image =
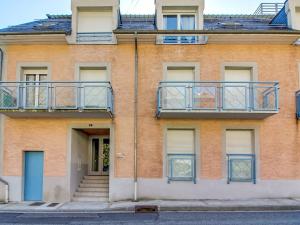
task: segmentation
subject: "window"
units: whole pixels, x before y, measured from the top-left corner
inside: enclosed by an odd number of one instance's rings
[[[107,106],[107,97],[108,99],[107,93],[108,93],[107,89],[108,87],[106,82],[108,81],[108,77],[107,70],[105,67],[83,67],[81,68],[80,69],[80,80],[84,83],[82,84],[81,97],[81,107],[86,108],[94,109],[97,108],[106,108]]]
[[[167,150],[168,170],[168,181],[193,181],[195,182],[195,130],[167,129],[167,142],[166,146]]]
[[[79,7],[78,12],[77,35],[77,41],[80,42],[110,42],[113,40],[112,36],[113,24],[113,16],[112,9],[80,9]]]
[[[24,70],[23,68],[23,73],[24,81],[26,81],[24,89],[24,98],[25,108],[30,108],[34,109],[47,108],[48,104],[48,87],[47,83],[42,83],[46,81],[47,81],[47,72],[48,74],[47,68],[25,68]]]
[[[168,67],[167,71],[166,78],[167,81],[171,81],[173,83],[168,83],[168,85],[164,87],[163,92],[164,101],[163,102],[163,108],[166,109],[186,109],[187,105],[187,102],[189,102],[189,94],[186,93],[192,91],[186,87],[189,85],[189,81],[193,82],[195,79],[195,68],[189,67]]]
[[[164,29],[167,30],[196,30],[195,15],[187,14],[175,14],[173,15],[164,15],[163,18]],[[164,43],[171,43],[169,44],[176,43],[183,43],[181,44],[187,43],[185,44],[192,43],[196,43],[196,41],[197,37],[193,36],[165,36],[164,39]]]
[[[224,84],[224,97],[223,108],[226,110],[247,110],[250,105],[249,103],[250,97],[250,87],[249,85],[252,80],[252,69],[250,68],[242,68],[226,67],[225,70],[225,81],[229,83]]]
[[[255,162],[254,139],[254,130],[226,130],[226,147],[228,174],[228,183],[233,182],[255,182]]]

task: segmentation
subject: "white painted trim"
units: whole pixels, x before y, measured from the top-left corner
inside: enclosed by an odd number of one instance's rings
[[[75,75],[74,79],[78,81],[80,81],[80,69],[84,67],[91,68],[98,68],[96,67],[102,68],[106,68],[107,74],[107,81],[111,82],[111,75],[112,71],[111,67],[111,63],[107,62],[79,62],[75,64]]]
[[[52,79],[52,67],[50,63],[46,62],[19,62],[17,63],[16,76],[16,80],[19,81],[23,81],[24,79],[23,72],[24,68],[47,68],[47,77],[46,81],[51,81]]]
[[[183,68],[185,67],[194,68],[195,75],[194,79],[196,80],[194,81],[200,81],[200,63],[196,62],[164,62],[163,65],[163,75],[162,80],[166,82],[168,70],[168,67],[174,67]]]

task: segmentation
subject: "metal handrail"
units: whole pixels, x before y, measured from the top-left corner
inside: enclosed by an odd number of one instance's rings
[[[279,82],[276,81],[272,82],[257,82],[253,81],[249,82],[225,81],[160,81],[157,93],[157,115],[163,110],[183,110],[187,111],[200,110],[207,110],[220,112],[229,111],[244,111],[248,112],[279,111],[279,106],[278,94],[279,92]]]
[[[296,115],[297,119],[300,119],[300,90],[296,92]]]
[[[113,113],[113,90],[110,82],[102,81],[104,82],[96,81],[20,81],[16,82],[10,81],[0,81],[0,109],[5,110],[10,110],[14,109],[25,110],[29,109],[34,110],[71,110],[69,109],[78,110],[104,110],[104,109]],[[106,96],[106,100],[98,100],[102,97],[102,98]],[[86,102],[86,98],[88,98],[88,102]]]
[[[251,182],[254,184],[256,184],[256,155],[254,154],[227,154],[227,183],[229,184],[232,182]],[[234,169],[235,168],[238,166],[233,164],[236,163],[242,164],[242,162],[246,162],[247,160],[250,164],[250,171],[247,172],[250,173],[250,177],[243,177],[245,178],[236,175]]]

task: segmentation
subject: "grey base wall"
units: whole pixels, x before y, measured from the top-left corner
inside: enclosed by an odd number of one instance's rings
[[[231,200],[258,198],[300,198],[300,180],[291,181],[287,180],[283,180],[269,181],[271,180],[260,181],[256,184],[248,183],[235,183],[227,184],[226,180],[198,180],[196,184],[192,182],[173,182],[169,184],[167,183],[167,179],[139,179],[139,198],[144,199],[189,200],[214,199],[218,200],[233,199]]]
[[[209,199],[224,200],[228,199],[233,200],[237,200],[257,198],[300,198],[300,180],[291,181],[291,180],[268,180],[260,181],[259,179],[257,184],[245,183],[235,183],[227,184],[225,180],[198,180],[196,185],[192,182],[173,182],[169,184],[167,183],[167,179],[139,179],[138,184],[138,196],[139,200],[148,199],[175,200],[198,200]],[[66,177],[45,177],[44,182],[44,201],[49,202],[68,202],[69,191]],[[131,178],[126,179],[110,178],[109,197],[111,202],[116,201],[129,200],[133,200],[134,194],[134,182]],[[3,177],[9,184],[9,201],[14,202],[19,202],[23,200],[23,190],[22,177],[5,176]]]
[[[44,177],[44,186],[43,184],[44,192],[44,197],[43,201],[50,202],[64,202],[68,201],[67,196],[68,191],[66,183],[66,177]],[[9,201],[12,202],[18,202],[23,201],[23,178],[20,176],[3,176],[3,179],[9,183]]]

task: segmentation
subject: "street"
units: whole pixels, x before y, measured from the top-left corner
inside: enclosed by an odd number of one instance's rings
[[[0,213],[0,224],[72,224],[76,225],[83,224],[107,224],[111,225],[138,224],[146,225],[150,224],[171,225],[175,224],[182,225],[255,225],[300,225],[300,211],[294,212],[185,212],[187,213],[179,212],[162,212],[158,214],[145,214],[123,213],[103,213],[105,214],[97,213]]]

